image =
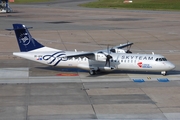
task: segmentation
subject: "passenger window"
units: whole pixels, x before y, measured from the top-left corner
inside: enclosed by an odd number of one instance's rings
[[[158,59],[157,57],[155,61],[158,61]]]
[[[162,58],[159,58],[159,61],[162,61]]]

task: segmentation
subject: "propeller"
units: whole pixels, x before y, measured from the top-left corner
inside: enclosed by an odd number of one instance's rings
[[[107,56],[106,54],[106,62],[105,67],[108,63],[109,68],[110,66],[110,59],[112,59],[112,56],[108,54]]]
[[[105,66],[107,66],[107,63],[110,68],[110,59],[114,58],[110,55],[109,44],[107,47],[107,53],[109,54],[105,54],[105,53],[101,51],[102,52],[98,52],[104,54],[106,57],[106,61]]]
[[[127,46],[127,50],[126,53],[133,53],[130,51],[131,45],[130,45],[128,46]],[[127,43],[128,45],[129,41],[127,41]]]
[[[105,67],[108,63],[109,68],[110,66],[110,59],[114,58],[110,55],[111,50],[110,52],[109,48],[109,44],[107,47],[108,56],[107,54],[106,56],[106,60]]]

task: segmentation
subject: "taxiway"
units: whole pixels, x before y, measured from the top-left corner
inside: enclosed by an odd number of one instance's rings
[[[93,0],[79,0],[75,2],[71,0],[57,0],[53,2],[25,5],[10,5],[15,12],[7,14],[0,14],[0,120],[40,120],[79,119],[143,119],[161,119],[165,120],[180,119],[180,55],[180,16],[179,12],[167,11],[151,11],[131,10],[109,9],[95,9],[78,7],[77,4]],[[164,55],[170,61],[176,65],[175,69],[169,72],[167,76],[163,76],[158,73],[141,73],[122,71],[115,72],[93,76],[89,76],[88,72],[77,69],[56,68],[43,65],[12,56],[12,52],[19,51],[15,36],[13,32],[5,31],[6,28],[12,28],[12,23],[22,23],[34,27],[30,31],[33,37],[43,44],[47,46],[59,49],[68,50],[89,51],[107,48],[107,45],[115,45],[129,41],[134,43],[131,50],[136,53],[149,53],[153,52]]]

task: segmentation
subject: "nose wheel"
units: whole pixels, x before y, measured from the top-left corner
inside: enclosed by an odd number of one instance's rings
[[[165,71],[161,71],[161,74],[164,76],[166,76],[167,72]]]

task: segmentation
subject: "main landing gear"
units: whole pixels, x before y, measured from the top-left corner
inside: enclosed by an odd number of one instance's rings
[[[96,70],[90,70],[89,73],[91,75],[95,75],[96,74]]]
[[[161,71],[161,74],[164,76],[168,75],[167,74],[167,72],[165,71]]]

